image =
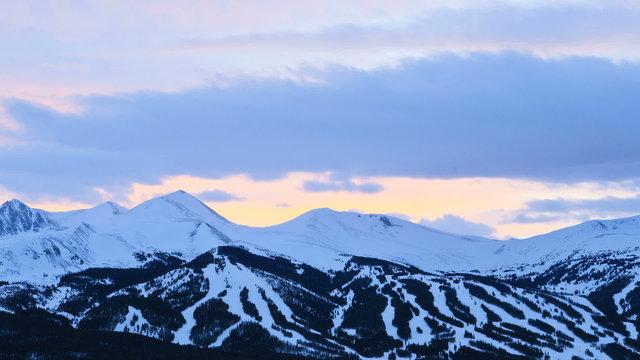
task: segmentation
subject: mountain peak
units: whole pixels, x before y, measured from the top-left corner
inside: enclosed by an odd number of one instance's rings
[[[15,198],[13,199],[12,199],[3,203],[2,207],[14,207],[14,208],[18,207],[22,208],[24,207],[28,208],[28,206],[19,200]]]
[[[385,226],[401,226],[399,219],[382,214],[369,214],[350,211],[339,211],[328,208],[318,208],[306,212],[293,220],[302,221],[319,221],[336,220],[354,222],[380,223]]]
[[[44,211],[33,209],[17,199],[13,199],[4,203],[0,208],[0,236],[10,235],[14,235],[21,232],[38,232],[44,229],[53,229],[57,228],[56,224],[48,218]]]
[[[315,231],[326,233],[330,236],[338,236],[335,231],[342,233],[342,236],[348,233],[349,236],[357,234],[364,236],[372,230],[378,234],[385,233],[389,231],[394,232],[404,227],[406,222],[400,220],[395,218],[380,214],[366,214],[350,211],[339,211],[328,208],[317,208],[306,212],[291,220],[282,224],[273,226],[276,228],[284,228],[297,231],[306,231],[305,229],[311,228]]]
[[[306,212],[299,216],[330,216],[341,213],[342,212],[326,207],[322,208],[318,208],[310,210]]]
[[[190,201],[194,200],[199,201],[196,197],[187,192],[183,190],[178,190],[165,195],[160,196],[162,197],[160,198],[170,199],[176,201]]]
[[[116,203],[109,201],[108,201],[96,206],[99,207],[104,207],[110,209],[110,210],[113,215],[117,215],[125,213],[129,210],[128,209]]]
[[[90,211],[101,214],[119,215],[128,212],[128,209],[116,203],[109,201],[100,204],[92,208],[84,211]]]
[[[195,197],[183,190],[179,190],[174,192],[151,199],[137,206],[130,211],[135,212],[160,212],[167,215],[191,218],[197,218],[202,220],[228,223],[229,221],[210,208]]]

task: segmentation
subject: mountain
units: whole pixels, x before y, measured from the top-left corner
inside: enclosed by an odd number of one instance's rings
[[[92,267],[129,267],[139,265],[135,254],[158,252],[178,253],[185,258],[192,258],[213,247],[231,242],[229,238],[217,229],[221,225],[229,225],[230,223],[190,195],[183,192],[177,192],[142,203],[130,210],[113,203],[105,203],[90,209],[58,213],[51,213],[30,208],[15,200],[4,205],[11,216],[1,223],[4,228],[21,230],[8,232],[0,236],[0,275],[4,279],[15,281],[28,280],[44,283],[55,280],[55,276]],[[33,225],[25,220],[34,218],[44,225]],[[21,213],[15,215],[14,207],[19,208]]]
[[[308,212],[284,224],[242,232],[242,238],[245,242],[265,248],[280,254],[284,254],[321,268],[341,268],[344,264],[342,255],[354,255],[379,258],[392,261],[414,265],[424,269],[435,270],[457,270],[487,266],[490,260],[485,255],[494,253],[502,244],[500,241],[468,236],[450,234],[385,215],[363,214],[348,212],[338,212],[328,209],[316,209]]]
[[[142,338],[107,336],[110,348],[148,341],[151,348],[171,343],[166,352],[183,353],[188,346],[219,351],[201,356],[260,358],[265,356],[326,359],[393,358],[513,359],[636,358],[640,348],[638,333],[640,304],[640,217],[590,222],[532,238],[503,241],[446,233],[384,215],[338,212],[328,209],[315,209],[283,224],[258,229],[232,223],[189,194],[180,191],[147,201],[129,210],[109,202],[91,209],[54,213],[33,209],[14,199],[0,207],[0,280],[0,310],[7,313],[6,326],[0,321],[0,353],[15,357],[21,354],[8,345],[20,338],[24,348],[44,349],[47,356],[61,352],[81,358],[87,349],[51,343],[51,336],[91,338],[92,332],[140,334]],[[32,328],[12,324],[36,322]],[[37,323],[53,331],[42,333]]]
[[[37,232],[57,229],[57,225],[49,219],[47,217],[46,213],[40,210],[35,210],[30,208],[23,203],[16,199],[4,203],[0,208],[0,236],[16,235],[20,233],[31,232]]]

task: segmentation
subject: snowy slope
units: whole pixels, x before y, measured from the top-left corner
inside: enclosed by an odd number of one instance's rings
[[[106,221],[110,219],[114,216],[124,214],[129,210],[122,206],[112,202],[106,202],[89,209],[76,210],[64,212],[52,212],[46,213],[47,217],[58,223],[65,224],[65,226],[71,226],[83,223],[97,223]]]
[[[16,276],[23,275],[25,280],[37,273],[48,272],[51,276],[66,273],[68,260],[64,259],[46,258],[51,264],[40,269],[17,267],[24,252],[18,249],[23,241],[30,241],[31,252],[44,253],[44,248],[38,249],[37,243],[46,238],[58,241],[70,241],[74,230],[83,227],[90,229],[81,240],[74,238],[82,248],[83,266],[135,266],[134,252],[158,252],[179,253],[186,261],[207,250],[223,244],[238,243],[258,251],[283,254],[316,266],[329,269],[342,267],[346,255],[377,257],[410,264],[433,270],[453,270],[489,264],[486,253],[492,253],[502,244],[498,241],[444,233],[415,224],[386,216],[336,212],[328,209],[320,209],[309,212],[289,222],[272,227],[254,228],[233,224],[187,193],[179,191],[174,193],[149,200],[129,210],[112,203],[105,203],[91,209],[59,213],[49,213],[38,210],[28,210],[56,225],[36,232],[22,231],[12,235],[12,241],[0,243],[0,249],[19,259],[10,263],[5,261],[3,268]]]
[[[317,209],[306,213],[286,223],[266,228],[254,229],[238,234],[244,241],[319,267],[327,268],[342,267],[339,255],[344,254],[371,257],[411,264],[426,270],[447,271],[488,266],[492,264],[492,254],[503,245],[501,241],[446,233],[392,217],[382,215],[339,212],[328,209]]]
[[[500,251],[501,258],[495,264],[492,270],[485,273],[495,276],[529,278],[532,283],[551,291],[587,294],[608,287],[609,296],[623,291],[625,285],[634,284],[639,276],[638,265],[640,257],[640,216],[611,220],[596,220],[526,239],[508,241]]]
[[[129,210],[113,203],[105,203],[91,209],[54,213],[31,209],[16,200],[4,204],[0,209],[0,230],[4,229],[0,241],[0,273],[26,278],[44,273],[54,276],[83,267],[100,266],[135,266],[136,260],[133,254],[137,252],[151,253],[156,252],[177,253],[186,261],[218,245],[239,244],[264,254],[281,254],[323,269],[340,269],[349,255],[371,257],[412,265],[427,271],[465,271],[528,266],[530,271],[543,271],[556,263],[581,254],[593,254],[603,251],[617,251],[637,253],[640,245],[640,217],[605,221],[594,221],[527,239],[503,241],[446,233],[388,216],[335,211],[328,209],[312,210],[288,222],[271,227],[255,228],[233,224],[192,196],[182,191],[149,200]],[[59,249],[70,249],[68,254],[47,256],[53,243]],[[39,254],[43,260],[34,262],[33,253]],[[81,262],[70,260],[75,255],[81,258]],[[33,263],[27,266],[17,264]]]
[[[29,232],[35,233],[58,229],[58,225],[47,217],[47,213],[43,211],[30,208],[23,203],[16,199],[14,199],[4,203],[0,208],[0,237],[15,235],[20,233]]]
[[[7,203],[0,208],[0,214],[8,214],[0,219],[0,228],[8,229],[0,239],[0,273],[5,279],[18,280],[29,280],[33,278],[46,281],[42,274],[52,277],[90,267],[116,267],[137,266],[136,253],[173,252],[182,254],[184,258],[192,258],[213,247],[232,241],[214,226],[229,225],[228,221],[185,192],[178,192],[150,200],[130,210],[113,203],[105,203],[90,209],[58,213],[50,213],[29,208],[15,200]],[[20,210],[17,216],[15,208]]]
[[[520,240],[516,239],[507,242],[502,250],[504,256],[503,265],[510,262],[531,263],[543,261],[549,263],[573,256],[604,251],[636,251],[640,249],[640,216],[611,220],[594,220],[546,234]]]

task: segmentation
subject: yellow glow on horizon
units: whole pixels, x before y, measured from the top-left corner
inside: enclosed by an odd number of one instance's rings
[[[515,179],[493,178],[427,179],[400,177],[373,177],[352,179],[355,183],[372,182],[384,186],[384,190],[374,194],[342,191],[310,192],[303,189],[304,181],[329,181],[331,173],[310,173],[296,172],[276,180],[254,180],[242,174],[221,179],[211,179],[189,176],[177,176],[165,178],[160,185],[134,184],[128,198],[130,207],[150,198],[181,189],[195,195],[210,190],[222,190],[243,198],[239,201],[219,202],[205,201],[206,204],[228,219],[239,224],[254,226],[267,226],[285,222],[311,209],[327,207],[340,211],[353,210],[368,213],[401,214],[416,222],[423,218],[433,220],[447,214],[453,214],[474,222],[484,223],[497,229],[495,236],[499,238],[532,236],[577,223],[569,221],[527,224],[508,223],[504,213],[523,208],[527,201],[549,198],[598,198],[606,196],[630,197],[637,194],[626,186],[605,186],[595,183],[557,184]]]
[[[515,179],[495,178],[425,179],[402,177],[372,177],[350,179],[356,183],[374,182],[385,188],[377,193],[363,193],[342,191],[310,192],[303,189],[304,181],[330,181],[331,173],[310,173],[298,172],[287,174],[284,178],[269,180],[255,180],[245,175],[237,175],[219,179],[211,179],[184,175],[164,178],[160,183],[154,185],[134,183],[122,204],[130,208],[149,199],[182,189],[197,197],[205,191],[221,190],[235,195],[242,199],[225,202],[204,201],[208,206],[235,223],[253,226],[269,226],[288,221],[305,212],[317,208],[327,207],[340,211],[352,211],[397,215],[415,222],[425,219],[433,220],[448,214],[457,215],[469,221],[486,224],[496,229],[495,238],[525,237],[537,235],[579,223],[580,219],[565,219],[560,221],[540,223],[517,223],[509,220],[517,210],[524,208],[526,203],[532,200],[561,198],[572,199],[596,199],[609,196],[622,197],[635,197],[638,193],[638,187],[625,183],[600,184],[596,183],[557,184]],[[63,198],[52,198],[29,204],[30,206],[50,211],[65,211],[92,207],[96,205]],[[113,200],[116,196],[101,188],[95,188],[104,201]],[[0,188],[0,195],[7,199],[20,196]]]

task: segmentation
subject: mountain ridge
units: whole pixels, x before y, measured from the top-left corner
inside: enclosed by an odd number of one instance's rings
[[[54,335],[100,331],[137,334],[168,343],[214,349],[240,356],[265,352],[302,359],[457,359],[636,358],[640,350],[640,234],[640,217],[589,222],[531,238],[504,241],[451,234],[382,214],[363,214],[322,209],[311,210],[287,222],[269,227],[253,228],[232,223],[186,192],[173,192],[128,209],[107,202],[89,209],[58,213],[32,209],[17,200],[0,207],[8,216],[0,217],[0,227],[21,230],[0,237],[0,315],[7,313],[18,323],[32,312],[43,312],[42,327],[55,318],[74,330],[57,330]],[[7,333],[53,348],[45,337],[0,324],[0,345]],[[115,346],[126,346],[145,339],[114,337]]]
[[[42,230],[53,229],[58,229],[57,224],[47,218],[44,211],[31,208],[17,199],[13,199],[3,203],[0,207],[0,236],[15,235],[21,232],[38,232]]]
[[[94,230],[90,243],[103,248],[106,242],[113,242],[115,247],[145,251],[185,252],[194,256],[218,245],[236,242],[256,249],[282,254],[320,267],[339,268],[343,265],[343,255],[351,255],[375,257],[412,265],[426,270],[445,271],[484,269],[535,263],[543,259],[566,257],[577,251],[598,251],[629,248],[635,245],[634,231],[624,230],[637,224],[640,233],[640,216],[611,220],[594,220],[548,233],[524,239],[499,240],[449,233],[386,215],[335,211],[329,208],[313,209],[281,224],[257,228],[235,224],[208,207],[194,196],[181,190],[150,199],[130,209],[108,201],[93,208],[58,213],[32,209],[18,200],[13,200],[0,207],[0,229],[13,229],[12,233],[4,230],[4,236],[15,236],[22,231],[57,238],[63,230],[87,224]],[[19,207],[23,214],[34,214],[29,217],[2,217],[2,208]],[[35,226],[22,220],[36,218]],[[107,251],[102,262],[108,264]],[[120,254],[113,254],[120,263]],[[593,240],[599,236],[602,241]]]

